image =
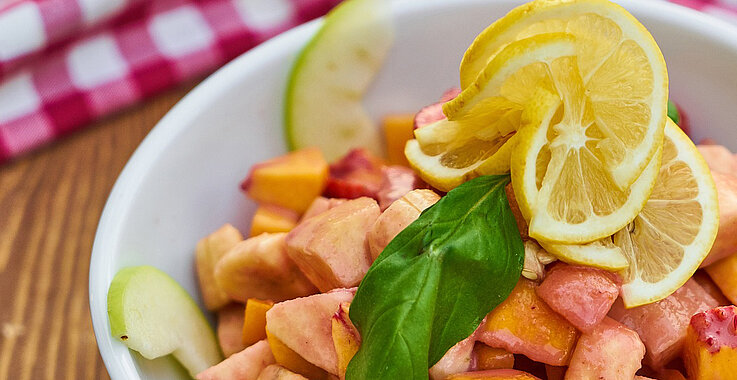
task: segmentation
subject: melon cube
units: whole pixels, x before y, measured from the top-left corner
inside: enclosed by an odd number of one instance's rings
[[[547,364],[559,366],[568,364],[579,333],[575,327],[554,311],[536,294],[536,285],[531,281],[521,278],[508,298],[487,315],[486,320],[478,331],[478,340],[492,347],[501,347],[510,352],[524,355],[533,360]]]
[[[402,166],[387,166],[382,168],[382,183],[380,188],[376,195],[376,198],[382,211],[386,210],[390,205],[413,190],[423,188],[427,188],[427,185],[417,176],[413,170]]]
[[[597,379],[620,380],[630,380],[641,367],[641,362],[645,353],[645,348],[637,333],[610,318],[606,318],[588,332],[584,333],[580,336],[564,379]]]
[[[476,369],[480,371],[495,369],[511,369],[514,367],[515,359],[513,354],[501,348],[490,347],[483,343],[477,342],[474,347],[474,354],[476,358]]]
[[[698,145],[696,146],[712,172],[718,172],[733,175],[737,175],[737,160],[731,152],[724,146],[711,144],[713,145]]]
[[[340,198],[326,198],[321,196],[316,198],[302,216],[302,221],[303,221],[339,205],[345,202],[347,200]]]
[[[273,302],[249,298],[246,303],[244,311],[244,320],[242,324],[241,340],[246,346],[260,340],[266,339],[266,312],[273,306]]]
[[[216,310],[228,304],[231,300],[227,293],[220,288],[215,279],[215,267],[218,262],[230,249],[243,240],[243,236],[236,228],[229,224],[225,224],[216,231],[199,241],[196,247],[196,254],[195,261],[200,289],[205,307],[209,310]]]
[[[737,303],[737,253],[721,260],[705,268],[705,270],[724,295],[733,303]]]
[[[737,307],[730,305],[698,313],[691,318],[688,328],[686,341],[683,354],[685,364],[690,380],[721,380],[734,379],[737,374]]]
[[[292,210],[274,205],[261,205],[256,211],[252,219],[251,225],[250,236],[256,236],[265,233],[287,232],[295,227],[299,219],[299,214]]]
[[[244,305],[239,303],[232,303],[218,310],[217,334],[221,350],[226,358],[263,339],[259,339],[249,344],[244,344],[241,338],[241,334],[244,323]]]
[[[601,269],[560,263],[555,265],[547,274],[544,280],[537,289],[538,296],[545,301],[548,306],[568,320],[575,327],[583,332],[589,332],[604,319],[618,295],[621,282],[617,275]]]
[[[223,361],[216,365],[207,369],[196,376],[196,380],[224,380],[233,379],[256,380],[263,369],[276,362],[273,356],[268,343],[263,340],[239,352],[232,355]]]
[[[408,162],[404,154],[404,149],[407,141],[414,138],[413,130],[414,114],[392,114],[384,117],[382,123],[386,145],[388,160],[390,164],[409,166]]]

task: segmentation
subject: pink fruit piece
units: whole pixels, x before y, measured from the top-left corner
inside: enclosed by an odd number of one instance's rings
[[[730,175],[717,172],[712,172],[718,195],[719,219],[719,227],[716,239],[706,259],[702,262],[701,267],[705,267],[721,259],[737,252],[737,180],[736,173]]]
[[[730,175],[737,175],[737,159],[734,158],[733,153],[729,151],[726,147],[719,145],[698,145],[696,146],[712,172],[718,172]]]
[[[605,317],[618,295],[621,282],[617,275],[602,269],[560,263],[553,265],[542,283],[537,289],[537,294],[555,311],[564,317],[579,330],[583,332],[590,332]]]
[[[350,150],[342,159],[330,165],[329,172],[329,176],[324,193],[326,197],[353,199],[365,196],[375,199],[383,181],[381,170],[384,164],[381,160],[373,155],[364,148]]]
[[[264,369],[259,376],[257,380],[308,380],[308,379],[285,368],[278,365],[272,364]]]
[[[270,365],[275,363],[270,347],[266,340],[262,340],[251,346],[239,352],[232,355],[220,363],[203,371],[196,376],[196,380],[220,380],[233,379],[256,380],[263,369]]]
[[[718,302],[718,305],[723,306],[732,304],[714,281],[705,270],[697,270],[692,277],[708,294]],[[717,267],[713,265],[709,267],[711,269]]]
[[[606,318],[588,332],[582,334],[578,341],[564,379],[597,379],[620,380],[631,380],[641,365],[645,352],[645,348],[637,333],[610,318]]]
[[[629,309],[625,309],[621,299],[617,299],[610,311],[609,316],[638,333],[647,350],[645,357],[645,363],[657,370],[661,369],[679,354],[682,348],[691,316],[698,312],[710,309],[719,303],[693,280],[689,279],[681,288],[663,300],[653,303]]]
[[[446,118],[442,110],[443,104],[455,98],[462,91],[457,88],[451,88],[442,95],[440,101],[424,107],[415,115],[414,124],[414,129],[422,128],[427,125]]]
[[[242,341],[242,333],[244,321],[244,305],[239,303],[232,303],[223,308],[218,311],[218,317],[217,332],[219,344],[224,355],[228,357],[246,348]]]
[[[382,183],[376,198],[382,211],[386,210],[391,204],[413,190],[427,188],[429,187],[417,176],[413,170],[403,166],[388,166],[382,168]]]
[[[451,375],[475,370],[476,365],[473,355],[475,340],[475,334],[474,334],[451,347],[439,361],[429,369],[429,375],[431,380],[443,380]]]
[[[332,318],[342,302],[351,302],[356,289],[337,289],[329,292],[282,302],[274,305],[266,314],[267,330],[292,350],[309,362],[333,374],[338,376],[338,358],[333,339],[332,329]]]
[[[321,213],[337,206],[345,202],[347,199],[337,198],[327,198],[320,196],[315,199],[302,216],[301,222],[303,221]]]
[[[691,318],[683,354],[684,362],[690,379],[697,380],[721,380],[734,379],[737,372],[737,307],[730,305],[698,313]]]

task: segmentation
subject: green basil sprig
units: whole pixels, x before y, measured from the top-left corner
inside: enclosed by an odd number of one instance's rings
[[[392,240],[373,264],[361,283],[350,308],[350,318],[363,337],[360,349],[349,364],[346,378],[350,380],[367,379],[428,379],[428,367],[436,363],[448,349],[471,334],[487,314],[507,297],[517,282],[523,266],[524,248],[504,190],[509,180],[509,176],[487,176],[474,179],[451,191]]]

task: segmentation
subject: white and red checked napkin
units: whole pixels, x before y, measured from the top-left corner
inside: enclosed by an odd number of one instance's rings
[[[322,15],[341,0],[9,0],[0,0],[0,163],[55,140],[100,118],[145,99],[183,81],[209,73],[235,57],[273,36],[294,26]],[[678,3],[737,22],[737,0],[671,0]]]

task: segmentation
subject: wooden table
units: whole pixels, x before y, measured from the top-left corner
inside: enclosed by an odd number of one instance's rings
[[[142,105],[100,122],[51,146],[0,167],[0,379],[26,380],[55,379],[105,379],[109,378],[98,351],[91,323],[88,298],[88,273],[91,250],[98,221],[108,195],[117,177],[131,154],[154,125],[194,85],[190,84],[159,96]]]

